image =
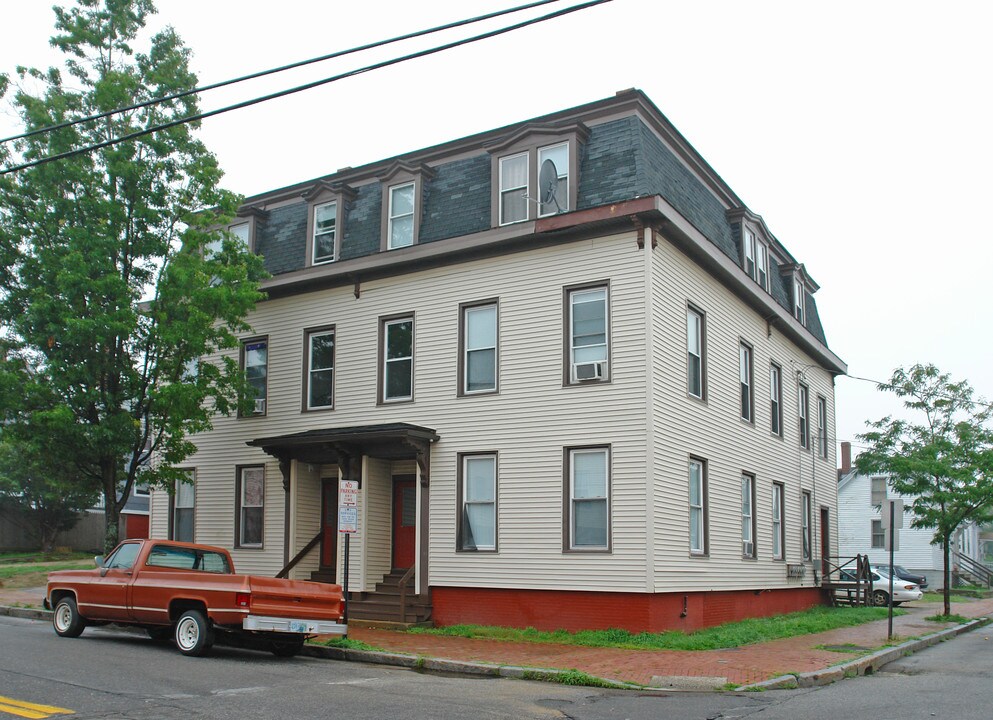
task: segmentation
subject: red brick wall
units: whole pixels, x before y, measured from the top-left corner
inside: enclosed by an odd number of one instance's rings
[[[469,588],[433,587],[432,592],[434,625],[479,624],[513,627],[533,627],[540,630],[569,630],[618,628],[633,631],[692,630],[747,618],[774,615],[803,610],[823,603],[819,588],[795,588],[779,590],[650,594]]]

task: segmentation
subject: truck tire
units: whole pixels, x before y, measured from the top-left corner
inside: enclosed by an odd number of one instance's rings
[[[86,626],[86,622],[79,613],[75,599],[71,596],[67,596],[58,601],[54,609],[53,616],[53,626],[55,631],[59,636],[73,638],[78,637],[83,631]]]
[[[199,657],[205,655],[213,644],[213,631],[203,611],[192,609],[184,612],[176,623],[174,635],[177,648],[185,655],[193,657]]]
[[[285,658],[294,657],[302,650],[304,643],[304,639],[296,640],[276,640],[272,641],[270,649],[275,656]]]

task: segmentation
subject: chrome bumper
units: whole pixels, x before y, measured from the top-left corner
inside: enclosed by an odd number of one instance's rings
[[[290,633],[330,635],[347,635],[347,625],[332,621],[294,618],[288,618],[252,615],[247,615],[243,621],[243,629],[255,631]]]

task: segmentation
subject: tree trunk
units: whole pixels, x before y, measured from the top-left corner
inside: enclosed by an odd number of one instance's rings
[[[114,472],[104,469],[103,488],[105,512],[105,527],[104,550],[105,554],[109,554],[117,545],[119,540],[119,523],[120,515],[118,505],[116,479]]]
[[[950,558],[950,534],[946,534],[942,536],[943,558],[943,564],[944,582],[943,595],[944,615],[948,617],[951,613],[950,604],[951,587]]]

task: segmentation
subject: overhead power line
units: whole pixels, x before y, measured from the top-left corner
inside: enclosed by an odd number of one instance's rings
[[[324,55],[292,63],[176,93],[64,122],[39,128],[1,139],[1,144],[50,132],[140,109],[243,82],[325,61],[448,30],[553,3],[562,0],[539,0],[530,3],[430,28]]]
[[[108,140],[28,162],[0,169],[0,176],[105,148],[184,124],[197,121],[315,88],[364,73],[434,54],[497,36],[609,2],[612,0],[590,0],[551,13],[473,36],[373,64],[308,83],[213,110],[196,114],[150,127]]]

